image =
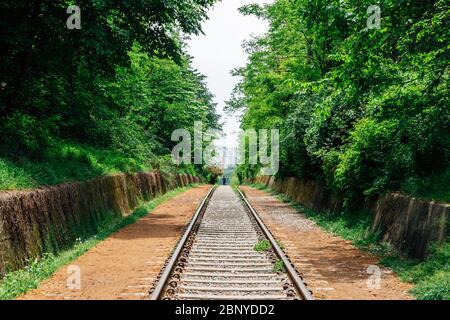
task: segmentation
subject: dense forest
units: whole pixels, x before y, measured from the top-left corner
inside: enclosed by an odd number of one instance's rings
[[[444,201],[450,201],[450,173],[449,169],[450,141],[450,3],[445,0],[411,1],[388,0],[375,3],[371,1],[305,0],[277,0],[273,5],[251,5],[240,8],[243,14],[255,15],[270,22],[270,29],[267,34],[247,42],[244,47],[250,55],[248,66],[233,71],[241,80],[228,104],[228,110],[244,112],[242,128],[279,128],[281,132],[280,152],[281,162],[279,175],[318,180],[346,199],[346,204],[359,203],[364,199],[391,190]],[[258,166],[243,165],[237,170],[241,180],[253,177],[259,170]],[[381,16],[379,25],[372,26],[377,7]],[[372,5],[379,3],[374,11]]]
[[[217,128],[219,124],[212,96],[205,84],[204,77],[191,67],[190,57],[184,51],[185,36],[201,33],[201,22],[205,20],[207,11],[215,0],[166,1],[162,0],[128,1],[99,0],[80,0],[76,2],[80,9],[80,29],[68,28],[69,15],[67,8],[75,2],[66,0],[46,1],[7,0],[0,3],[0,84],[0,189],[21,189],[79,179],[84,179],[115,172],[130,172],[170,166],[171,162],[168,156],[175,142],[171,142],[172,131],[179,128],[193,129],[194,120],[204,122],[206,127]]]

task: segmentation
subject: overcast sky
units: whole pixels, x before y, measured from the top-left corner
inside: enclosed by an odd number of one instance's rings
[[[266,21],[260,20],[252,16],[243,16],[238,12],[238,8],[244,5],[252,3],[271,3],[271,0],[222,0],[209,12],[209,20],[204,23],[203,28],[205,35],[193,37],[188,43],[188,53],[193,56],[193,61],[194,67],[207,77],[207,83],[211,92],[215,95],[219,113],[223,116],[221,120],[225,122],[224,131],[229,135],[224,142],[228,147],[235,147],[237,138],[233,133],[239,129],[239,124],[237,119],[226,119],[223,110],[225,103],[230,97],[232,90],[238,79],[229,74],[236,67],[246,66],[247,56],[243,50],[242,45],[244,41],[249,39],[254,35],[259,35],[263,34],[267,31],[268,25]]]

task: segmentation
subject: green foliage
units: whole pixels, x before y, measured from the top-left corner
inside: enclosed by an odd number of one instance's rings
[[[202,174],[205,178],[208,183],[212,184],[216,184],[220,176],[224,175],[224,171],[220,168],[216,166],[204,166],[202,170]]]
[[[9,161],[4,159],[0,159],[0,189],[5,190],[11,190],[18,189],[31,188],[35,186],[32,180],[24,169],[17,166],[13,163]]]
[[[0,8],[1,15],[0,24],[3,31],[0,40],[2,51],[0,66],[1,81],[7,83],[3,109],[7,111],[25,107],[28,96],[18,95],[33,79],[42,84],[41,89],[47,91],[49,82],[65,87],[65,80],[73,80],[72,75],[83,64],[95,74],[107,74],[113,72],[117,64],[126,65],[128,61],[128,53],[136,42],[140,44],[145,52],[159,56],[180,58],[181,50],[177,33],[196,34],[200,33],[201,21],[205,19],[208,8],[213,4],[214,0],[169,1],[157,0],[114,2],[106,0],[82,0],[75,2],[81,9],[82,30],[68,30],[65,23],[68,17],[66,10],[74,1],[9,1],[1,1]]]
[[[450,184],[450,168],[442,173],[436,174],[430,176],[420,177],[411,177],[403,183],[402,189],[409,194],[420,198],[446,202],[450,199],[450,190],[448,187]]]
[[[44,185],[52,185],[60,183],[78,180],[79,181],[94,178],[100,175],[112,174],[122,172],[127,172],[131,173],[154,168],[152,158],[140,161],[133,157],[132,155],[128,157],[120,153],[109,150],[100,149],[67,141],[61,140],[55,143],[44,150],[39,159],[35,159],[24,156],[18,157],[13,161],[7,158],[0,158],[0,190],[28,189]]]
[[[255,251],[260,253],[265,252],[271,249],[272,247],[269,241],[267,240],[263,240],[256,244],[254,248]]]
[[[71,1],[2,1],[0,5],[2,33],[0,37],[0,140],[0,189],[26,188],[72,180],[90,178],[101,174],[123,171],[131,172],[150,168],[157,158],[168,155],[175,143],[170,140],[174,129],[184,128],[193,131],[193,121],[204,121],[205,127],[218,128],[218,120],[213,99],[204,82],[204,77],[191,67],[191,60],[184,52],[180,34],[199,34],[201,24],[214,0],[168,1],[147,1],[111,3],[105,0],[99,1],[82,0],[76,3],[81,9],[82,30],[68,30],[65,25],[68,16],[65,12]]]
[[[450,144],[449,108],[450,104],[449,87],[450,36],[449,29],[450,6],[446,0],[418,2],[385,1],[381,3],[382,20],[380,29],[366,29],[368,17],[367,8],[375,3],[368,1],[332,1],[278,0],[268,7],[246,6],[241,11],[245,14],[252,14],[268,20],[270,28],[268,33],[247,43],[246,48],[250,55],[248,66],[234,71],[242,80],[236,87],[227,107],[229,111],[244,111],[243,129],[279,128],[281,134],[280,175],[323,180],[328,186],[344,196],[347,204],[362,203],[363,198],[391,191],[404,191],[429,198],[450,202],[448,176]],[[236,173],[245,180],[258,172],[253,166],[243,165]],[[440,182],[440,189],[434,188],[435,192],[423,192],[430,183],[429,177]]]
[[[439,272],[435,273],[432,277],[427,278],[427,280],[419,282],[412,292],[418,299],[423,300],[450,300],[450,272],[449,271],[445,272]]]
[[[337,188],[344,191],[350,196],[350,192],[363,193],[368,196],[378,193],[382,193],[386,188],[386,178],[395,174],[401,177],[408,173],[408,170],[411,166],[411,161],[410,152],[402,145],[398,143],[393,135],[395,129],[398,125],[397,121],[392,121],[377,122],[372,119],[362,119],[355,127],[351,133],[349,138],[349,142],[338,156],[338,164],[334,173],[334,182]],[[397,172],[387,172],[383,175],[379,175],[381,170],[392,170],[395,168]],[[392,164],[384,168],[385,164],[390,162],[386,157],[392,158]]]
[[[283,261],[279,260],[277,260],[274,265],[273,270],[274,273],[285,272],[286,272],[286,269]]]
[[[423,262],[411,261],[395,258],[397,257],[385,257],[382,262],[398,273],[403,280],[413,283],[416,285],[411,292],[419,299],[424,300],[450,300],[450,242],[448,241],[440,246],[433,248],[432,253],[427,260]]]
[[[258,166],[241,165],[237,167],[235,171],[235,175],[238,179],[240,184],[246,183],[247,180],[252,178],[256,176],[260,170],[260,167]]]

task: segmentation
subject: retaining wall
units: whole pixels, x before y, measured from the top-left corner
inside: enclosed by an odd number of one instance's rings
[[[272,176],[259,176],[252,181],[255,183],[262,184],[278,192],[285,194],[295,202],[300,203],[306,207],[319,212],[332,213],[337,210],[340,210],[341,206],[341,201],[317,182],[313,180],[307,181],[292,177],[281,179],[277,179]]]
[[[383,241],[388,242],[400,252],[410,257],[423,260],[427,255],[430,245],[434,243],[441,243],[447,240],[449,227],[450,204],[430,202],[416,199],[403,195],[394,193],[390,193],[369,204],[365,204],[365,208],[369,208],[373,215],[372,231],[378,230],[381,234]],[[315,181],[305,181],[295,178],[276,179],[275,177],[261,176],[254,179],[254,183],[262,184],[276,191],[287,195],[294,201],[318,212],[331,213],[340,211],[342,207],[342,202],[325,188]]]
[[[73,244],[80,235],[91,235],[96,233],[104,222],[113,219],[127,216],[136,208],[141,201],[147,201],[172,189],[200,182],[200,178],[187,175],[166,176],[156,171],[151,173],[123,174],[102,177],[88,181],[65,184],[33,190],[0,193],[0,274],[9,271],[16,270],[26,265],[28,260],[41,256],[45,252],[56,252]]]
[[[425,258],[428,252],[429,246],[434,243],[441,243],[447,240],[450,206],[449,204],[445,204],[425,201],[416,199],[403,195],[394,193],[390,193],[380,198],[377,202],[374,211],[373,230],[379,229],[382,234],[383,240],[391,244],[400,251],[411,257],[421,259]]]

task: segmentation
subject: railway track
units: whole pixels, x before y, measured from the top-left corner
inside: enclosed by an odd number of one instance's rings
[[[152,300],[292,300],[296,299],[311,300],[312,296],[295,269],[245,197],[239,190],[234,191],[231,187],[225,187],[212,188],[197,210],[191,222],[150,292]],[[262,252],[256,252],[255,247],[258,243],[266,245],[269,249]]]

